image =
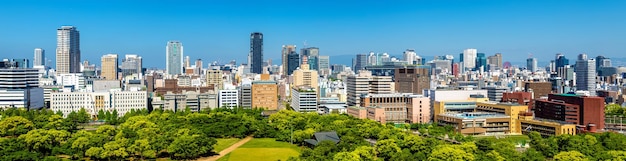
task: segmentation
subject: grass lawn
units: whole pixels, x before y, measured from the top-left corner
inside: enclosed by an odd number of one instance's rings
[[[290,157],[297,157],[300,153],[300,149],[298,146],[285,142],[281,142],[271,138],[256,138],[251,140],[237,149],[230,153],[219,159],[221,161],[237,161],[244,160],[267,161],[286,160]]]
[[[503,136],[502,136],[498,139],[497,140],[495,136],[476,136],[475,139],[477,140],[484,139],[488,139],[494,141],[498,141],[505,140],[514,143],[520,143],[525,140],[527,144],[531,141],[527,135],[505,135]]]
[[[224,139],[216,139],[217,141],[216,145],[214,147],[214,151],[219,153],[221,151],[229,147],[237,142],[241,140],[242,139],[234,138],[226,138]]]

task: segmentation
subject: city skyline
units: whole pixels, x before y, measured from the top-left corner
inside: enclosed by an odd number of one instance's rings
[[[541,62],[552,59],[555,53],[562,53],[572,61],[578,54],[586,53],[592,56],[601,55],[611,58],[620,58],[623,48],[626,24],[617,20],[626,14],[618,8],[626,2],[614,1],[597,3],[582,1],[529,1],[485,1],[479,2],[441,1],[400,1],[393,4],[371,1],[334,3],[330,5],[326,2],[295,2],[289,5],[299,6],[306,5],[318,9],[308,12],[300,12],[295,8],[286,11],[277,9],[284,4],[272,1],[243,3],[221,2],[214,3],[192,2],[173,7],[163,4],[146,4],[139,2],[124,2],[120,5],[80,2],[64,5],[42,2],[38,5],[26,2],[10,2],[0,7],[0,13],[21,16],[7,16],[0,19],[9,24],[0,27],[0,35],[6,38],[0,40],[6,47],[0,47],[0,56],[7,58],[19,55],[29,59],[34,47],[50,51],[55,49],[54,29],[68,24],[81,29],[81,61],[86,60],[97,63],[101,56],[108,53],[135,54],[146,57],[145,67],[165,68],[165,59],[162,44],[170,40],[179,40],[186,43],[186,55],[192,58],[224,63],[234,59],[239,63],[244,63],[249,52],[246,35],[252,32],[264,32],[264,60],[270,59],[278,63],[281,58],[281,46],[291,44],[304,47],[304,41],[310,47],[320,47],[320,55],[331,55],[331,65],[339,62],[333,56],[354,55],[371,51],[388,53],[393,56],[400,56],[405,49],[414,49],[419,56],[458,55],[463,49],[474,48],[487,55],[502,53],[505,61],[524,60],[530,52]],[[194,10],[190,13],[169,13],[177,10]],[[97,14],[88,12],[95,9],[103,10]],[[57,61],[54,56],[48,55],[47,60]],[[30,25],[32,20],[39,20],[36,25]],[[68,17],[62,20],[49,17]],[[110,30],[121,27],[125,30]],[[339,63],[349,65],[349,61]],[[169,23],[162,23],[166,18]],[[39,12],[28,12],[35,9]]]

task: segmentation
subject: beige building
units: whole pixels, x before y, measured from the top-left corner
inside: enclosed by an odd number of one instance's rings
[[[303,57],[302,62],[301,66],[300,64],[300,69],[293,71],[293,86],[296,87],[303,86],[307,86],[316,89],[318,88],[318,80],[319,76],[317,71],[315,70],[311,70],[306,57]]]
[[[364,94],[388,94],[392,93],[392,84],[393,84],[391,76],[372,76],[371,72],[364,70],[360,70],[358,75],[348,76],[346,80],[347,100],[347,104],[350,106],[360,105],[360,101],[359,97]]]
[[[118,55],[116,54],[107,54],[101,57],[101,66],[102,64],[101,71],[101,78],[105,79],[106,80],[117,80],[118,78],[118,69],[117,71],[118,65]]]
[[[215,89],[219,90],[223,89],[224,83],[223,78],[223,74],[221,70],[217,70],[214,69],[210,70],[206,70],[206,83],[209,87],[211,85],[215,86]]]
[[[267,110],[277,110],[279,105],[278,102],[278,87],[276,82],[271,80],[269,80],[269,74],[262,74],[261,76],[261,80],[255,81],[252,82],[252,105],[251,103],[252,108],[263,108]]]
[[[177,94],[169,92],[162,97],[157,97],[153,98],[152,104],[155,109],[167,110],[176,111],[184,111],[187,107],[192,111],[199,111],[205,109],[212,109],[218,107],[218,102],[216,93],[200,93],[196,91],[184,91],[184,92]]]

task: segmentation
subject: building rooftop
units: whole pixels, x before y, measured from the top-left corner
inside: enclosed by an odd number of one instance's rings
[[[422,95],[418,95],[411,93],[393,93],[389,94],[368,94],[364,96],[367,97],[372,97],[376,98],[385,97],[402,97],[419,98],[424,98],[424,96]]]

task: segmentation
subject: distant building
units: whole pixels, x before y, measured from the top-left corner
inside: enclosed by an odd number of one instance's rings
[[[538,98],[547,96],[552,93],[552,83],[550,82],[524,82],[524,91],[533,93],[533,99],[537,99]]]
[[[169,41],[168,43],[167,41],[166,52],[166,70],[167,74],[172,75],[184,74],[183,73],[183,47],[181,42],[175,41]]]
[[[125,57],[122,61],[121,67],[122,75],[122,76],[125,80],[127,76],[131,76],[134,80],[142,80],[143,78],[143,74],[142,57],[141,57],[137,55],[125,55]]]
[[[263,59],[263,34],[259,32],[252,32],[250,36],[250,52],[249,57],[251,58],[250,61],[251,73],[262,74],[263,66],[262,67]]]
[[[330,65],[330,63],[329,56],[320,56],[322,55],[318,56],[318,70],[321,76],[322,75],[327,75],[331,74]]]
[[[186,91],[180,94],[168,93],[163,95],[163,99],[158,98],[154,98],[152,102],[154,108],[163,110],[178,111],[183,111],[188,108],[192,111],[197,112],[206,109],[210,109],[217,108],[218,106],[217,98],[216,94],[212,93],[199,93],[195,91]]]
[[[33,66],[46,66],[45,51],[44,49],[40,48],[36,48],[35,47],[34,52]]]
[[[239,93],[239,104],[242,108],[249,109],[253,107],[252,104],[252,88],[251,84],[243,84],[239,87],[238,91]]]
[[[353,71],[358,71],[364,69],[367,64],[367,61],[368,59],[366,54],[357,54],[355,58],[354,60],[353,58]]]
[[[216,90],[217,89],[224,89],[223,72],[220,70],[210,69],[212,70],[206,70],[206,82],[208,86],[214,86]]]
[[[536,72],[538,68],[537,63],[537,59],[535,58],[528,58],[527,60],[526,58],[527,67],[526,65],[527,69],[528,70],[531,72]]]
[[[70,26],[63,26],[57,30],[57,38],[56,61],[56,72],[60,74],[73,73],[80,73],[81,52],[80,49],[80,39],[79,32],[76,27]]]
[[[596,61],[593,59],[587,59],[587,55],[585,54],[580,54],[577,61],[576,62],[575,70],[576,74],[576,89],[579,90],[588,91],[593,95],[595,95],[596,87],[596,67],[595,69]]]
[[[362,95],[371,94],[388,94],[392,93],[392,81],[391,77],[387,76],[372,76],[370,71],[361,70],[358,75],[348,76],[346,82],[347,97],[348,103],[347,101],[348,106],[353,106],[360,105],[360,101],[359,97]]]
[[[300,55],[295,52],[291,52],[293,53],[288,54],[288,61],[286,74],[289,75],[291,75],[295,69],[296,70],[300,65]]]
[[[303,58],[302,64],[301,64],[299,69],[293,71],[293,86],[297,87],[300,86],[308,86],[312,88],[317,89],[318,87],[318,78],[319,78],[317,70],[313,70],[309,69],[309,65],[307,59]]]
[[[475,49],[465,49],[461,54],[460,59],[461,57],[461,62],[463,62],[463,67],[467,68],[468,69],[472,69],[476,68],[476,64],[477,50]]]
[[[488,93],[487,97],[488,97],[490,101],[501,102],[501,101],[503,97],[503,93],[504,93],[510,89],[506,87],[494,86],[488,86],[490,87],[485,87]]]
[[[296,45],[284,45],[283,44],[281,53],[282,63],[282,71],[283,75],[288,75],[287,73],[289,65],[289,54],[296,51]]]
[[[369,94],[361,97],[361,103],[360,107],[354,107],[348,108],[348,114],[354,117],[363,118],[363,117],[383,123],[425,123],[430,122],[430,102],[428,98],[421,95],[416,95],[408,93],[393,93],[391,94]],[[363,115],[360,113],[366,113]],[[365,111],[367,112],[360,112]]]
[[[394,83],[396,92],[401,93],[407,93],[422,94],[423,91],[430,88],[430,76],[428,68],[418,68],[406,67],[404,68],[396,68],[394,76]]]
[[[102,56],[101,61],[102,62],[101,65],[102,65],[101,70],[101,78],[107,80],[118,80],[118,55],[116,54],[107,54]]]
[[[500,53],[496,53],[495,55],[491,56],[490,55],[487,59],[487,64],[491,65],[492,66],[496,69],[502,69],[503,67],[502,54]]]

